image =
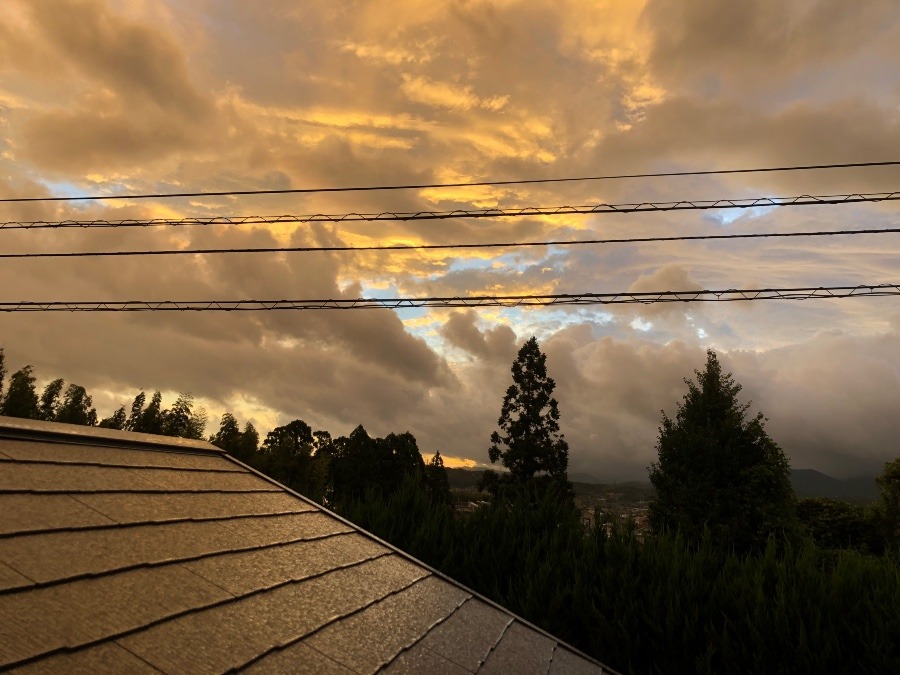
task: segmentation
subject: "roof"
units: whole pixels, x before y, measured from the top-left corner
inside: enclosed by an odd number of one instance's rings
[[[245,668],[251,672],[370,673],[380,669],[393,673],[600,673],[602,665],[461,585],[204,442],[0,417],[0,670],[11,666],[26,672],[217,672]]]

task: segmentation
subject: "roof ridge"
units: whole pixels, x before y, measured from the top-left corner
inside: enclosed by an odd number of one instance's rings
[[[70,466],[82,466],[125,469],[132,470],[158,470],[179,472],[228,473],[228,474],[245,473],[240,470],[219,469],[211,468],[155,465],[149,464],[116,464],[76,460],[69,461],[54,459],[25,459],[13,457],[0,453],[0,462],[5,462],[27,464],[40,464]]]
[[[178,452],[184,454],[226,454],[224,450],[206,441],[89,426],[70,424],[4,416],[0,416],[0,438],[4,438],[87,445],[116,447],[123,449],[134,449]]]

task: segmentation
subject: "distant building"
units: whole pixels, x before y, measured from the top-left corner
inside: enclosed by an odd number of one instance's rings
[[[325,509],[251,469],[204,442],[0,417],[0,668],[34,672],[202,673],[241,669],[257,672],[324,673],[430,673],[609,673],[601,664]]]

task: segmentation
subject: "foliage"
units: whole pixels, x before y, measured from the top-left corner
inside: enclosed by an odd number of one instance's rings
[[[261,447],[257,462],[260,469],[283,484],[317,501],[322,501],[325,491],[325,477],[322,464],[328,461],[324,454],[319,455],[315,437],[310,426],[301,420],[295,420],[286,425],[276,428],[269,432]]]
[[[132,402],[131,411],[123,426],[124,430],[151,434],[173,436],[194,439],[201,439],[207,422],[206,412],[201,408],[195,411],[193,395],[186,393],[180,394],[170,409],[163,409],[161,392],[157,391],[152,395],[150,403],[146,405],[146,394],[141,390]]]
[[[239,457],[240,450],[241,432],[236,418],[230,413],[226,412],[221,419],[219,430],[209,439],[210,442],[240,460],[244,461],[243,457]]]
[[[40,419],[51,421],[56,419],[59,402],[59,398],[65,383],[61,377],[50,382],[45,388],[41,396],[39,405]]]
[[[202,408],[198,410],[193,410],[194,402],[193,396],[188,393],[180,393],[172,407],[161,414],[163,435],[194,439],[202,439],[207,420],[206,412]]]
[[[900,547],[900,457],[894,460],[886,463],[882,475],[876,479],[880,490],[880,495],[876,506],[876,510],[885,543],[896,553]]]
[[[424,471],[423,483],[426,493],[430,496],[433,501],[447,505],[453,505],[453,499],[449,479],[439,450],[427,464]]]
[[[240,442],[235,456],[239,459],[253,465],[259,449],[259,435],[252,423],[247,422],[241,434]]]
[[[501,431],[492,432],[488,458],[493,464],[500,460],[509,473],[504,475],[486,471],[479,486],[497,496],[506,487],[519,488],[532,483],[537,476],[549,476],[554,482],[567,483],[568,444],[559,432],[559,413],[557,400],[551,396],[556,383],[547,376],[546,357],[540,350],[536,338],[532,337],[520,349],[511,369],[513,380],[504,397],[498,422]]]
[[[0,414],[13,417],[32,419],[40,419],[39,401],[35,389],[35,379],[32,365],[26,365],[18,371],[12,374],[0,407]]]
[[[383,438],[371,438],[360,424],[349,436],[335,439],[329,448],[328,487],[326,498],[330,504],[346,504],[362,500],[370,489],[377,495],[384,496],[398,489],[406,475],[411,475],[420,481],[424,472],[424,464],[415,439],[410,433],[390,434]]]
[[[447,508],[432,502],[419,482],[407,478],[397,491],[381,498],[373,491],[340,512],[356,523],[622,672],[696,672],[705,673],[754,672],[897,672],[900,665],[896,636],[900,633],[900,568],[890,560],[851,552],[824,552],[807,539],[796,546],[769,539],[759,556],[720,551],[709,528],[695,541],[670,532],[640,541],[631,528],[613,525],[608,534],[601,526],[585,532],[576,511],[551,496],[537,502],[491,503],[466,518],[455,518]]]
[[[119,430],[124,430],[127,422],[127,417],[125,407],[121,405],[110,417],[102,419],[99,424],[100,428],[105,428]]]
[[[714,352],[708,351],[705,371],[696,371],[697,383],[685,379],[688,389],[674,421],[664,414],[657,445],[660,460],[650,467],[650,480],[658,492],[650,507],[650,522],[655,532],[678,530],[691,541],[697,542],[707,527],[716,546],[723,549],[733,548],[740,552],[764,550],[768,536],[773,533],[793,533],[796,524],[795,503],[788,462],[782,450],[765,432],[763,413],[747,418],[748,405],[739,404],[736,397],[742,387],[733,381],[730,373],[724,375]]]
[[[97,426],[97,413],[93,406],[92,398],[81,385],[70,384],[66,391],[62,402],[56,411],[55,421],[63,423],[92,426]]]
[[[852,549],[862,552],[879,552],[883,550],[883,543],[880,539],[875,520],[871,509],[864,506],[827,498],[807,498],[799,500],[797,507],[798,521],[819,547],[827,549]]]

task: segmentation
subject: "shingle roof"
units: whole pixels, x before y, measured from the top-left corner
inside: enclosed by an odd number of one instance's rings
[[[208,443],[0,417],[0,667],[29,672],[218,672],[243,668],[253,672],[370,673],[381,669],[393,673],[600,673],[601,665],[448,578],[242,464]]]

